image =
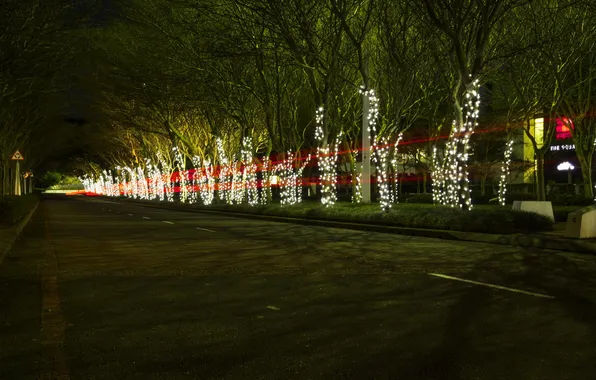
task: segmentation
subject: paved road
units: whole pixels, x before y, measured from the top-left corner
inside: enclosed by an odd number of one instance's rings
[[[587,379],[596,377],[596,257],[474,243],[467,243],[250,220],[156,209],[92,199],[71,197],[46,199],[0,268],[0,379],[474,379]],[[434,275],[445,275],[478,283],[467,283]],[[499,290],[484,284],[507,287]]]

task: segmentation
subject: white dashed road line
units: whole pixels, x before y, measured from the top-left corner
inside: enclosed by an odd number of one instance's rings
[[[170,224],[175,224],[173,222],[167,221],[163,221],[163,223]]]
[[[198,230],[209,232],[216,232],[216,231],[204,228],[197,227],[197,231]]]
[[[126,214],[129,216],[133,216],[133,214]]]
[[[512,288],[481,282],[474,281],[446,275],[435,273],[427,273],[430,275],[436,277],[468,283],[481,286],[518,293],[543,298],[554,299],[555,297],[549,295],[531,292],[518,289]]]
[[[152,218],[148,217],[144,216],[143,219],[150,219]]]

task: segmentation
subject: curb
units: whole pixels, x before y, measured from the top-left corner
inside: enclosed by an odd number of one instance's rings
[[[12,247],[14,243],[21,233],[24,228],[28,223],[40,204],[39,200],[32,209],[22,220],[18,222],[16,226],[7,229],[10,235],[7,242],[0,242],[1,246],[0,247],[0,264],[1,266],[5,257]],[[1,247],[5,245],[5,248]]]
[[[209,210],[177,204],[167,205],[162,205],[136,200],[117,200],[107,197],[100,197],[117,203],[125,203],[141,205],[147,207],[187,212],[212,214],[276,222],[281,222],[305,225],[347,229],[395,234],[402,235],[450,240],[493,244],[562,251],[581,253],[596,254],[596,243],[584,241],[577,239],[553,237],[539,234],[512,234],[508,235],[467,232],[444,230],[425,229],[350,222],[345,222],[329,220],[309,219],[245,213],[225,210]]]

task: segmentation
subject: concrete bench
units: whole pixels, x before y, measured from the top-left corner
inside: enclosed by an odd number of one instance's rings
[[[554,214],[552,204],[550,201],[513,201],[512,211],[513,210],[532,212],[542,215],[546,216],[548,218],[554,223]]]
[[[578,238],[596,238],[596,205],[585,207],[570,213],[568,215],[565,233],[565,237]]]

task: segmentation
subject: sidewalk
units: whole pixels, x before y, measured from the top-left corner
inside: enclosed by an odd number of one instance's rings
[[[125,199],[116,199],[109,197],[100,197],[109,201],[140,204],[147,207],[175,210],[189,212],[207,213],[262,220],[335,228],[339,228],[404,235],[462,241],[477,242],[533,248],[582,253],[596,254],[596,239],[576,239],[564,237],[565,223],[556,223],[554,231],[531,234],[497,234],[475,233],[445,230],[425,229],[393,226],[364,223],[346,222],[327,220],[296,218],[238,212],[226,210],[217,210],[198,205],[181,204],[177,203],[167,204],[158,204],[148,201]]]

